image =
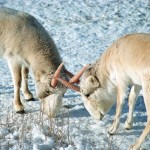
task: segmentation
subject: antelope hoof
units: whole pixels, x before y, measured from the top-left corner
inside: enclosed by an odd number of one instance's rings
[[[16,113],[20,114],[24,114],[26,112],[23,110],[18,110],[20,111],[16,111]]]
[[[20,113],[20,114],[25,112],[24,109],[24,108],[22,104],[20,105],[14,105],[14,108],[16,113]]]
[[[111,137],[112,136],[116,133],[114,133],[110,131],[108,131],[108,133]]]
[[[36,99],[32,98],[28,99],[26,99],[27,102],[32,101],[36,101]]]
[[[130,130],[132,128],[132,124],[134,123],[128,123],[128,121],[126,121],[125,124],[125,128],[126,130]]]
[[[108,135],[114,135],[115,134],[117,129],[116,126],[112,125],[109,129],[108,133],[110,134]]]

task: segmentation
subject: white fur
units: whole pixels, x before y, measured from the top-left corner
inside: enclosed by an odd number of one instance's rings
[[[51,118],[55,117],[58,113],[62,105],[62,96],[63,96],[62,92],[58,92],[53,94],[52,94],[45,98],[42,102],[42,111],[46,114]]]

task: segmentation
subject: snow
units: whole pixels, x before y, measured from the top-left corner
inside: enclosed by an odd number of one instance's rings
[[[104,118],[103,121],[97,121],[92,118],[84,107],[82,99],[78,93],[68,90],[63,99],[63,106],[57,118],[53,119],[48,119],[41,111],[41,105],[40,101],[30,102],[26,102],[22,96],[22,100],[26,110],[26,114],[20,115],[15,113],[12,107],[13,89],[13,85],[7,63],[4,59],[0,59],[0,74],[1,78],[0,83],[0,149],[5,150],[16,150],[20,149],[29,150],[39,150],[54,149],[67,150],[90,150],[109,149],[113,150],[118,149],[125,150],[136,141],[146,124],[146,113],[143,98],[140,94],[134,114],[134,124],[133,129],[126,131],[124,128],[124,123],[127,117],[128,110],[127,101],[126,102],[122,113],[120,126],[116,135],[110,137],[107,133],[109,127],[112,123],[115,113],[115,105],[111,110]],[[114,40],[126,34],[136,32],[150,32],[150,1],[148,0],[99,0],[53,0],[49,1],[41,0],[0,0],[0,6],[4,6],[27,12],[35,16],[38,20],[47,30],[55,41],[62,58],[67,68],[74,73],[83,66],[89,63],[93,63],[105,50]],[[150,137],[147,137],[141,149],[150,149]],[[30,89],[35,96],[34,82],[32,78],[30,78]]]

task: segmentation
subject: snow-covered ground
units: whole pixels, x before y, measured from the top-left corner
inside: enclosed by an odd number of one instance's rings
[[[69,150],[107,150],[127,150],[130,145],[134,143],[141,133],[146,123],[146,114],[142,96],[139,97],[134,114],[134,126],[132,130],[128,131],[124,130],[124,122],[127,117],[128,107],[126,102],[122,113],[120,126],[115,136],[110,136],[107,134],[108,128],[111,124],[115,114],[115,105],[111,110],[104,118],[103,121],[97,121],[92,118],[83,106],[83,102],[79,94],[72,91],[68,90],[64,97],[63,105],[64,105],[60,113],[56,119],[50,120],[40,112],[40,101],[31,102],[27,102],[22,98],[26,111],[26,115],[20,115],[15,113],[12,108],[13,89],[13,85],[8,67],[5,60],[1,59],[0,62],[0,125],[0,149],[5,150],[48,150],[52,149]],[[94,62],[105,50],[111,43],[119,37],[128,33],[139,32],[150,32],[150,0],[46,0],[0,0],[0,6],[3,6],[12,8],[30,13],[38,19],[48,31],[53,38],[63,59],[68,70],[75,72],[85,65],[85,64]],[[150,149],[150,137],[148,137],[144,143],[141,149],[146,150]],[[35,94],[34,82],[31,77],[29,85],[31,90]]]

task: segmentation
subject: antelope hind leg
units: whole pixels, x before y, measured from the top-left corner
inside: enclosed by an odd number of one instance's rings
[[[147,122],[146,126],[143,131],[142,133],[136,142],[133,146],[131,146],[130,150],[136,150],[140,149],[141,146],[145,139],[148,135],[150,132],[150,78],[149,74],[148,76],[145,75],[143,79],[142,90],[143,88],[143,93],[144,101],[147,113]]]
[[[33,94],[29,91],[28,86],[28,75],[29,71],[27,67],[23,66],[22,67],[21,71],[22,79],[22,91],[24,96],[27,101],[34,101]]]

